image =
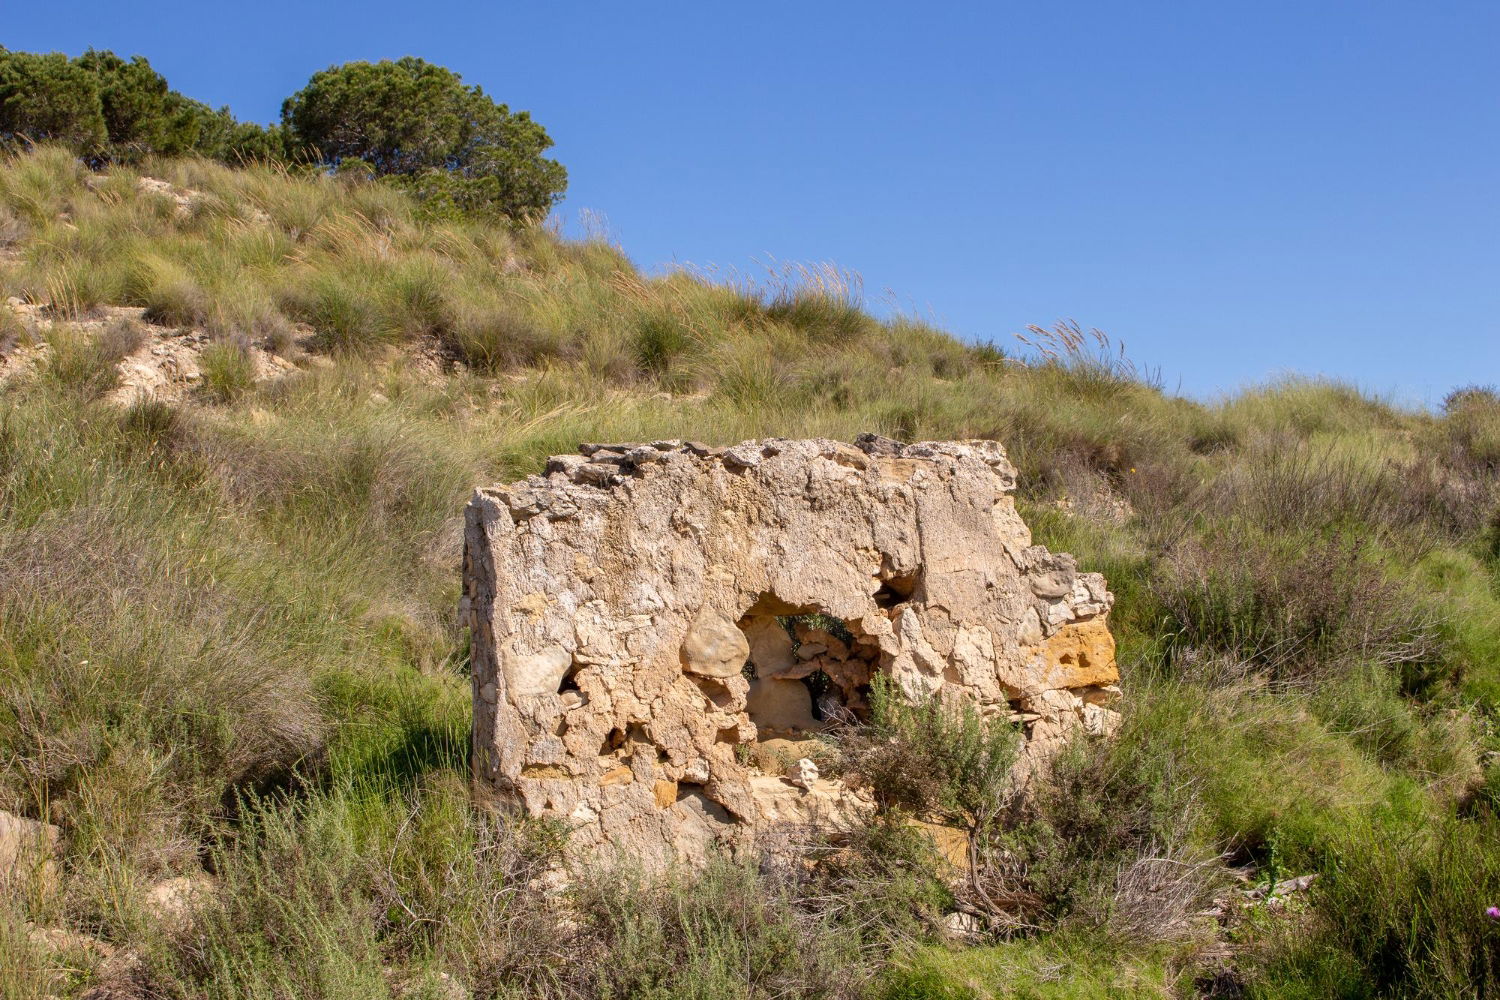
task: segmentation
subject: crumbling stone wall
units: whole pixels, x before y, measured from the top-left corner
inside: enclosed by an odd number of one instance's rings
[[[805,767],[783,776],[766,746],[789,748],[835,720],[860,717],[872,676],[883,672],[912,697],[964,698],[1024,725],[1031,760],[1074,728],[1109,729],[1117,674],[1106,617],[1113,600],[1099,574],[1077,573],[1073,558],[1035,546],[1013,503],[1015,471],[995,441],[906,444],[865,434],[854,446],[830,440],[762,440],[719,450],[691,442],[582,446],[581,454],[553,457],[542,476],[477,491],[466,511],[463,612],[473,631],[474,775],[477,793],[496,804],[570,821],[576,849],[613,845],[650,865],[700,857],[715,839],[745,845],[771,822],[830,823],[862,807],[851,791]]]

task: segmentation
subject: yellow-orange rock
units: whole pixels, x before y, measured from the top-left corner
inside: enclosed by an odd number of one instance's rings
[[[1115,657],[1115,641],[1103,617],[1065,624],[1043,643],[1040,653],[1043,659],[1047,687],[1072,689],[1110,685],[1120,680]]]
[[[951,866],[957,872],[966,873],[970,870],[969,839],[968,832],[962,828],[946,824],[919,820],[912,820],[913,824],[931,843],[937,855]]]

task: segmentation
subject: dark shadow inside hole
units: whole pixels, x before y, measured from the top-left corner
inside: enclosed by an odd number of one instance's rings
[[[836,690],[836,686],[826,672],[819,670],[802,679],[802,682],[808,689],[811,700],[813,717],[819,721],[830,721],[830,716],[836,714],[828,697],[831,689]]]
[[[907,574],[899,574],[883,575],[880,585],[872,596],[876,604],[883,609],[890,609],[910,600],[919,582],[919,574],[914,572]]]

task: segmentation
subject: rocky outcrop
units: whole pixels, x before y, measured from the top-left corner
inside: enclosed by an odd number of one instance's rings
[[[813,741],[819,729],[863,716],[872,677],[883,673],[911,697],[962,698],[1025,727],[1030,762],[1074,728],[1109,729],[1117,676],[1107,616],[1112,600],[1100,575],[1078,572],[1072,558],[1035,545],[1013,502],[1015,471],[995,441],[905,444],[866,434],[853,445],[829,440],[762,440],[719,449],[692,442],[592,445],[549,461],[544,475],[477,491],[466,511],[463,615],[472,628],[475,785],[480,797],[497,805],[570,821],[577,850],[612,845],[649,864],[700,857],[710,843],[748,844],[770,823],[835,824],[868,807],[859,796],[819,772]]]

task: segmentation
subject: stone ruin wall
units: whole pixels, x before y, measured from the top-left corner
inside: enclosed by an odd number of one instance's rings
[[[1023,772],[1077,726],[1096,732],[1112,728],[1118,677],[1106,618],[1113,599],[1099,574],[1077,572],[1072,557],[1036,546],[1014,505],[1015,471],[997,442],[900,443],[866,434],[853,445],[824,439],[751,441],[725,449],[675,441],[581,447],[581,454],[553,457],[542,476],[477,491],[466,510],[463,615],[472,628],[475,787],[486,803],[569,821],[575,851],[612,846],[649,865],[701,858],[710,844],[748,845],[772,823],[835,823],[862,807],[852,791],[805,768],[789,776],[777,765],[825,725],[862,716],[872,676],[882,672],[911,697],[969,698],[986,715],[1002,715],[1024,726]]]

